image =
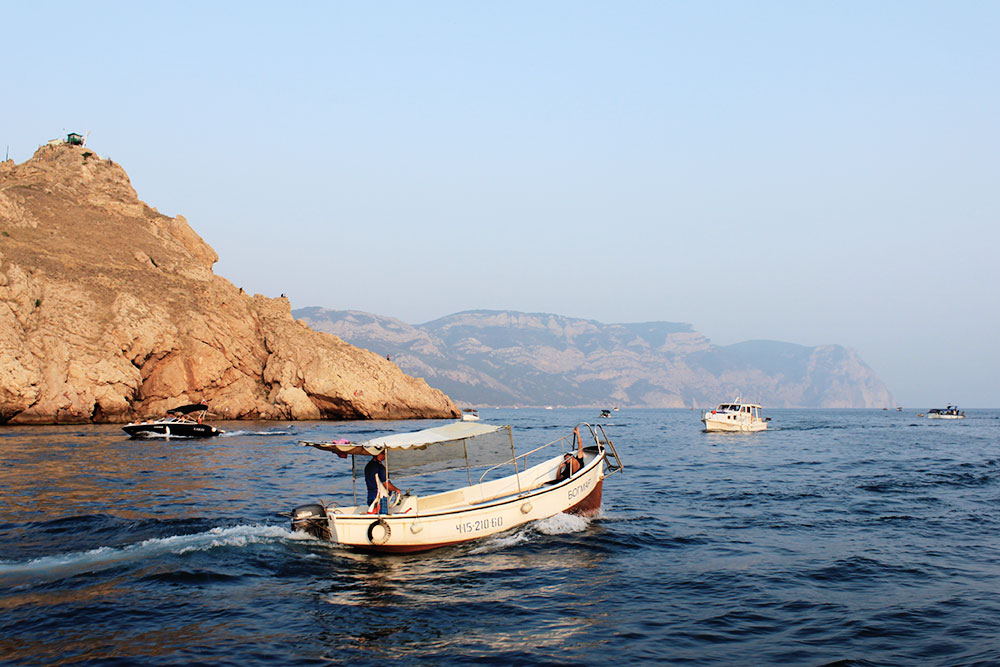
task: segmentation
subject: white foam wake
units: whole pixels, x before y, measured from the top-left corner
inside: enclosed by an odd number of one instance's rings
[[[150,539],[122,547],[102,547],[84,552],[77,552],[48,556],[22,562],[0,561],[0,583],[6,578],[30,577],[59,578],[84,572],[101,570],[122,563],[158,557],[167,554],[181,554],[223,547],[242,547],[253,544],[278,542],[284,540],[314,539],[302,533],[294,532],[279,526],[242,525],[226,528],[215,528],[201,533]]]
[[[553,535],[580,532],[586,530],[590,523],[590,519],[577,515],[561,513],[548,518],[540,520],[534,523],[534,528],[540,532],[547,535]]]
[[[488,538],[468,551],[470,555],[474,555],[487,554],[496,551],[501,551],[515,545],[530,541],[530,535],[522,528]]]
[[[562,513],[521,526],[515,530],[507,532],[485,539],[483,543],[471,549],[469,554],[483,554],[501,550],[526,542],[530,542],[534,533],[553,535],[583,532],[590,524],[590,519],[576,515]]]

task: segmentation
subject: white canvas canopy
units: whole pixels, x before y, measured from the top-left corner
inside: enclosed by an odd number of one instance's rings
[[[414,432],[394,434],[358,443],[340,442],[303,442],[302,444],[344,455],[376,454],[387,450],[387,465],[392,471],[425,466],[437,469],[447,469],[460,461],[462,466],[494,465],[513,458],[513,446],[509,426],[499,426],[473,422],[457,421],[446,425]]]

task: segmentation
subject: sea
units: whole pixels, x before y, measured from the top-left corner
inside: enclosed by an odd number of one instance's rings
[[[915,410],[771,410],[769,431],[751,434],[704,433],[697,411],[621,409],[602,421],[596,409],[480,409],[483,422],[512,425],[519,451],[562,437],[578,422],[603,423],[625,467],[605,480],[602,512],[590,519],[562,514],[482,540],[414,555],[376,555],[354,552],[289,530],[289,511],[300,503],[348,501],[353,493],[349,460],[298,444],[303,440],[345,438],[355,441],[438,425],[442,421],[218,422],[227,433],[211,440],[129,440],[117,425],[0,427],[0,665],[396,665],[451,664],[546,665],[668,664],[689,665],[999,665],[1000,654],[1000,410],[967,410],[966,420],[927,420]],[[419,494],[420,478],[406,481]]]

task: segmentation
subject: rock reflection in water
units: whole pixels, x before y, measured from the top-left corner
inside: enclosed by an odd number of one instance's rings
[[[232,485],[232,479],[252,479],[269,470],[269,458],[255,448],[248,452],[244,441],[223,437],[211,439],[130,439],[115,426],[53,426],[49,427],[5,427],[1,444],[3,463],[0,467],[0,488],[31,489],[31,494],[0,494],[0,515],[18,521],[47,518],[48,508],[58,508],[58,516],[101,514],[113,508],[117,518],[140,519],[168,515],[174,518],[204,516],[205,506],[234,510],[256,505],[249,485]]]

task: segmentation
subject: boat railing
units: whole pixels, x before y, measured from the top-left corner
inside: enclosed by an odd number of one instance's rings
[[[605,448],[606,460],[611,473],[623,470],[623,465],[611,439],[607,435],[603,425],[598,423],[596,427],[584,421],[576,425],[574,431],[582,426],[587,428],[595,444]],[[516,469],[527,470],[528,466],[527,461],[528,456],[558,444],[561,445],[562,454],[572,451],[572,447],[567,448],[567,442],[575,438],[574,433],[562,437],[488,468],[484,471],[479,479],[481,484],[489,473],[504,466],[515,464]],[[521,461],[521,465],[517,467],[517,461]]]
[[[599,444],[605,446],[605,456],[608,466],[609,474],[622,471],[624,467],[613,442],[607,435],[602,424],[598,424],[596,428],[600,431],[600,436],[591,428],[592,433]]]
[[[516,469],[523,471],[528,469],[527,461],[527,457],[540,451],[558,444],[563,443],[572,436],[564,436],[556,440],[535,448],[529,451],[494,465],[486,469],[479,478],[480,485],[489,473],[502,467],[514,464]],[[517,466],[517,461],[521,461],[520,469]],[[567,449],[563,445],[562,449],[564,454]]]

